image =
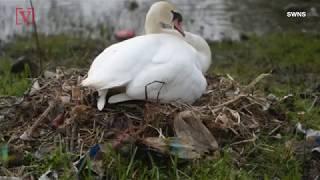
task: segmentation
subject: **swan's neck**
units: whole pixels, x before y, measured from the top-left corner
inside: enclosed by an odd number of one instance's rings
[[[211,52],[210,48],[205,40],[201,37],[197,35],[190,33],[187,32],[185,37],[181,36],[177,31],[169,29],[163,29],[159,21],[159,17],[155,14],[151,14],[152,11],[148,11],[145,22],[145,33],[148,34],[164,33],[169,34],[175,35],[175,36],[185,40],[187,42],[197,51],[200,57],[198,62],[202,72],[205,73],[209,68],[211,64]]]
[[[157,18],[154,17],[156,16],[151,15],[148,13],[146,17],[145,24],[145,32],[146,34],[150,34],[161,33],[162,31],[162,27]]]

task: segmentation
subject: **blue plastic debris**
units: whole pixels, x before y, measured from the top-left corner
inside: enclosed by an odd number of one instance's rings
[[[95,144],[97,145],[92,146],[86,153],[81,156],[80,157],[78,160],[73,163],[77,175],[80,176],[81,172],[86,169],[89,169],[89,173],[95,174],[97,175],[101,175],[100,168],[95,166],[99,166],[94,164],[101,164],[99,160],[96,159],[97,155],[101,152],[101,147],[99,144]],[[96,168],[96,170],[93,168],[94,167]]]
[[[89,157],[92,158],[93,158],[97,155],[98,151],[99,153],[101,149],[99,144],[98,144],[94,145],[94,146],[90,148],[89,153]]]

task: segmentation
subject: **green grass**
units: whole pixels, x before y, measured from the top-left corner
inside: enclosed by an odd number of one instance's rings
[[[27,66],[26,65],[25,70],[23,73],[17,74],[12,74],[10,71],[11,67],[10,62],[10,60],[6,58],[0,58],[0,96],[4,95],[13,96],[19,96],[23,95],[23,94],[30,85],[30,80],[28,79],[30,74],[29,67]]]
[[[43,54],[46,66],[50,68],[55,68],[56,66],[79,67],[84,67],[88,65],[94,57],[102,51],[110,42],[106,40],[96,40],[88,38],[80,37],[72,37],[62,34],[58,35],[47,36],[41,35],[39,36],[41,49]],[[15,59],[21,56],[25,56],[29,58],[29,59],[33,59],[35,63],[38,63],[39,56],[33,39],[26,37],[17,37],[16,40],[11,42],[5,46],[4,51],[6,56]]]
[[[105,154],[102,167],[106,171],[106,176],[110,179],[119,179],[123,180],[130,179],[200,179],[215,179],[219,180],[230,179],[241,179],[245,180],[250,179],[257,179],[259,178],[270,179],[277,177],[281,179],[300,179],[301,175],[301,163],[295,159],[294,154],[289,150],[282,147],[284,145],[273,146],[269,144],[265,145],[260,142],[255,148],[259,147],[254,153],[250,154],[249,161],[246,167],[239,168],[233,163],[231,149],[224,149],[221,154],[220,158],[215,160],[199,160],[188,162],[180,162],[174,157],[169,158],[167,162],[159,162],[155,160],[146,160],[145,157],[137,156],[134,149],[131,151],[130,156],[124,156],[111,150]],[[39,161],[39,160],[30,161],[30,164],[34,165],[32,170],[37,177],[49,169],[54,169],[61,173],[61,179],[68,179],[74,176],[70,163],[75,156],[68,153],[57,150],[48,155],[44,160]],[[93,179],[93,174],[88,172],[81,175],[87,179]],[[90,161],[88,167],[91,168],[94,161]],[[265,150],[267,146],[271,150]]]
[[[243,81],[247,81],[260,74],[260,73],[269,72],[273,70],[275,75],[278,76],[276,80],[282,80],[287,77],[293,85],[300,84],[306,74],[320,74],[320,35],[312,35],[300,33],[292,33],[290,34],[286,33],[284,34],[276,34],[260,37],[252,36],[248,41],[238,42],[232,42],[212,43],[211,45],[214,56],[212,70],[213,72],[228,73],[234,76],[238,80]]]
[[[55,71],[56,66],[61,66],[79,68],[83,68],[88,66],[94,57],[102,51],[108,45],[109,41],[94,40],[89,38],[77,37],[72,37],[61,34],[62,35],[47,36],[41,35],[39,36],[43,58],[45,68]],[[28,80],[30,73],[29,67],[26,67],[25,73],[17,74],[10,74],[11,65],[15,60],[22,56],[32,60],[33,63],[38,64],[39,58],[35,45],[34,40],[28,37],[17,37],[14,41],[10,42],[4,46],[3,50],[4,54],[0,58],[0,95],[12,95],[21,96],[30,85],[30,81]]]
[[[245,154],[246,158],[247,156],[248,163],[244,168],[248,170],[253,174],[255,178],[261,177],[265,177],[272,178],[277,177],[281,179],[300,179],[302,176],[302,163],[296,158],[294,153],[292,149],[288,147],[284,144],[289,140],[295,138],[290,135],[284,135],[283,140],[277,140],[270,138],[266,136],[260,136],[258,141],[257,141],[255,146],[249,145],[245,151],[246,152],[250,152]]]
[[[76,157],[75,155],[68,152],[68,153],[64,151],[62,146],[59,146],[49,154],[47,154],[44,158],[40,159],[35,158],[34,154],[29,152],[25,152],[24,161],[24,165],[30,165],[30,167],[27,167],[27,170],[33,172],[31,173],[37,177],[39,177],[44,173],[49,170],[53,170],[58,172],[59,174],[59,179],[73,179],[75,178],[75,174],[73,172],[73,168],[71,163]]]
[[[273,71],[273,78],[263,81],[258,87],[267,94],[271,93],[281,97],[290,93],[295,96],[290,102],[282,104],[280,108],[284,110],[292,127],[298,122],[302,122],[306,126],[311,128],[320,129],[320,111],[318,107],[310,108],[314,98],[301,98],[300,93],[311,94],[310,90],[317,84],[320,72],[320,35],[311,35],[299,33],[288,33],[286,34],[273,34],[261,37],[251,36],[248,41],[238,42],[226,42],[212,43],[211,47],[214,55],[213,65],[209,72],[229,74],[245,85],[261,73]],[[133,149],[128,157],[110,150],[104,157],[104,167],[110,179],[267,179],[301,179],[303,166],[302,160],[297,158],[292,150],[285,146],[286,142],[303,138],[290,131],[282,134],[282,139],[278,140],[263,134],[258,137],[255,145],[247,145],[242,156],[246,160],[239,166],[232,161],[233,154],[228,147],[224,147],[219,158],[215,160],[203,160],[186,163],[182,163],[173,157],[164,163],[155,159],[147,161],[141,159],[138,152]],[[73,38],[62,35],[47,37],[41,36],[43,49],[48,60],[45,64],[60,65],[71,67],[81,67],[88,66],[91,58],[98,54],[109,42],[99,42],[94,40],[79,38]],[[26,78],[28,74],[14,75],[10,74],[8,60],[24,55],[37,59],[33,42],[24,38],[18,38],[17,40],[7,45],[5,49],[5,57],[0,57],[7,60],[0,67],[0,95],[21,95],[30,83]],[[27,155],[27,164],[31,165],[35,164],[34,173],[39,175],[51,167],[63,171],[63,179],[70,178],[71,160],[76,156],[65,152],[60,148],[41,161],[35,159],[31,153]],[[89,173],[86,179],[93,179]],[[301,112],[306,112],[302,116]]]
[[[238,169],[233,165],[231,156],[227,148],[218,160],[199,160],[191,162],[184,162],[182,163],[174,157],[168,158],[168,161],[164,162],[164,161],[159,162],[152,158],[152,156],[144,157],[146,156],[137,155],[137,149],[132,149],[130,156],[124,156],[110,149],[104,154],[102,169],[105,169],[107,179],[117,179],[121,180],[132,179],[146,180],[151,179],[208,179],[216,179],[220,180],[227,179],[253,179],[253,177],[243,170]],[[59,148],[41,160],[37,160],[29,153],[29,164],[33,164],[32,169],[34,175],[39,176],[44,172],[46,172],[49,168],[55,170],[61,173],[60,179],[68,179],[76,177],[73,171],[72,173],[72,166],[70,162],[75,159],[75,155],[64,152]],[[84,179],[94,179],[93,174],[88,172],[81,174]],[[91,169],[94,161],[89,160],[88,165],[89,169]]]

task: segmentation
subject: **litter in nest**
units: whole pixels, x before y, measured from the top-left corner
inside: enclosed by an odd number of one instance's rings
[[[301,123],[297,123],[296,127],[297,131],[304,134],[307,142],[308,142],[309,145],[311,145],[311,152],[316,152],[320,153],[320,131],[318,130],[309,129],[305,129],[303,128]]]
[[[0,111],[3,116],[0,120],[1,125],[0,130],[5,136],[6,143],[21,150],[36,153],[43,144],[48,150],[62,143],[66,151],[81,155],[95,144],[104,144],[111,143],[114,149],[119,150],[129,144],[146,151],[155,151],[164,156],[176,155],[183,159],[191,159],[214,156],[219,149],[227,144],[236,148],[248,143],[254,143],[260,132],[266,132],[270,135],[277,134],[287,122],[273,115],[278,101],[274,99],[270,100],[258,91],[254,91],[254,86],[268,74],[260,76],[248,86],[242,86],[231,78],[223,76],[208,76],[208,91],[192,106],[184,104],[163,104],[147,102],[134,101],[111,105],[107,105],[103,111],[98,111],[96,107],[96,93],[89,89],[79,86],[81,78],[85,75],[86,70],[79,70],[75,69],[64,71],[60,69],[55,73],[47,73],[46,77],[36,79],[33,90],[28,92],[23,98],[7,97],[0,98]],[[7,166],[8,170],[15,167]]]

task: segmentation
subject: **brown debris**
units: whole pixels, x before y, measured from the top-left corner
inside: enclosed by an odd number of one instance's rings
[[[30,128],[25,131],[20,137],[20,139],[28,141],[31,140],[35,140],[32,137],[36,129],[45,119],[53,108],[54,108],[55,104],[49,102],[49,107],[47,107],[47,108],[39,117]]]
[[[183,111],[178,114],[174,120],[174,129],[177,136],[179,138],[191,145],[191,146],[195,148],[195,151],[197,151],[201,154],[209,153],[211,151],[215,151],[219,148],[216,140],[207,128],[201,121],[199,115],[197,115],[191,111]]]
[[[4,119],[0,119],[1,125],[0,129],[5,136],[10,137],[10,145],[19,146],[23,150],[34,152],[43,144],[54,146],[58,144],[64,144],[67,151],[81,154],[94,144],[111,143],[114,148],[119,148],[124,143],[133,143],[147,141],[160,143],[158,129],[162,132],[165,138],[179,138],[193,146],[201,147],[200,154],[207,153],[207,149],[214,151],[227,144],[240,147],[247,143],[254,143],[260,132],[266,132],[272,134],[282,128],[286,123],[269,113],[270,102],[265,96],[257,91],[248,93],[248,87],[241,86],[230,77],[220,76],[213,76],[207,77],[208,83],[208,92],[192,106],[181,104],[164,104],[134,101],[111,105],[107,105],[103,111],[98,111],[96,107],[96,93],[89,89],[79,86],[80,77],[84,77],[86,71],[76,70],[63,71],[59,69],[60,76],[51,77],[50,79],[38,78],[37,82],[40,88],[23,98],[13,102],[5,103],[0,97],[0,108],[3,103]],[[24,141],[18,138],[24,132],[34,140],[27,145]],[[249,89],[253,91],[253,86],[262,79],[259,78],[249,85]],[[38,134],[36,138],[32,138],[35,130]]]

